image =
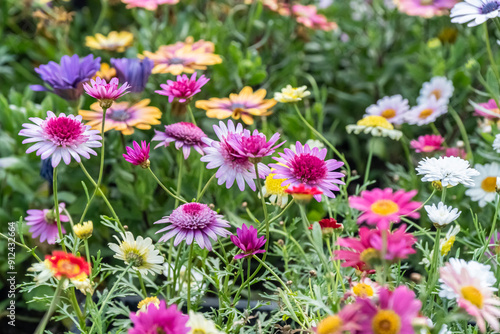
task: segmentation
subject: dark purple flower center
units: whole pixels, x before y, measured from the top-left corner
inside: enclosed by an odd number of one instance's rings
[[[85,128],[82,123],[74,119],[66,117],[53,117],[48,119],[42,127],[48,139],[49,139],[57,145],[64,147],[82,143],[86,140],[87,136],[83,135]]]
[[[198,203],[187,203],[174,210],[169,217],[169,221],[173,224],[181,228],[195,230],[199,229],[203,229],[211,225],[217,221],[216,213],[212,210],[206,205]]]
[[[497,1],[493,1],[486,4],[482,7],[482,14],[487,14],[496,10],[499,8],[499,3],[498,5]]]
[[[321,182],[326,176],[328,171],[326,167],[326,163],[319,158],[313,155],[304,153],[305,154],[296,155],[290,164],[290,169],[296,179],[305,184],[310,185],[316,184]]]
[[[109,116],[112,120],[122,122],[127,120],[131,118],[131,114],[125,109],[114,109],[110,111]]]

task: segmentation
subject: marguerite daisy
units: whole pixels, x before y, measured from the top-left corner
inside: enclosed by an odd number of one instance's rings
[[[441,182],[442,187],[452,187],[461,184],[468,186],[474,186],[474,181],[473,177],[479,175],[478,171],[470,167],[469,162],[460,158],[451,156],[453,157],[425,158],[420,161],[418,166],[416,169],[418,175],[424,175],[421,181],[428,182],[432,182],[436,181]]]
[[[395,124],[400,124],[404,123],[404,117],[405,113],[409,110],[408,100],[403,98],[401,95],[395,95],[393,96],[387,96],[377,101],[377,103],[370,106],[366,109],[366,113],[364,117],[372,115],[381,116],[387,119],[390,123]]]
[[[476,163],[475,167],[478,171],[480,175],[473,177],[474,185],[469,186],[469,188],[465,193],[474,201],[478,201],[480,207],[484,207],[488,203],[494,201],[497,193],[496,192],[497,177],[500,177],[500,165],[496,163],[491,163],[483,165],[477,164]]]

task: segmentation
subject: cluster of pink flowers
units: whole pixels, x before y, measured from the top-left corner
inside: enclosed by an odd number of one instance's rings
[[[410,141],[410,146],[414,149],[416,153],[422,153],[426,154],[436,152],[440,152],[444,151],[444,156],[450,157],[451,156],[459,157],[465,160],[466,156],[466,153],[464,149],[459,147],[447,147],[443,146],[445,140],[442,136],[438,135],[424,135],[417,138],[418,139]]]

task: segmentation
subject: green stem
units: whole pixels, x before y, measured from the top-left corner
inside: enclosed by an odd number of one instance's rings
[[[88,262],[90,267],[89,270],[90,268],[90,273],[92,273],[91,260],[89,248],[88,244],[88,240],[86,238],[84,241],[84,245],[86,254],[87,262]]]
[[[147,298],[148,296],[147,292],[142,275],[138,269],[137,272],[136,271],[141,287],[142,291],[144,295],[144,298]]]
[[[66,251],[66,247],[64,242],[61,224],[60,217],[58,198],[57,185],[57,165],[54,169],[53,174],[53,188],[54,208],[56,215],[56,219],[58,231],[59,238],[61,243],[61,246],[64,251]]]
[[[97,21],[94,27],[94,32],[98,32],[107,13],[108,7],[108,0],[101,0],[101,10]]]
[[[327,262],[325,258],[323,250],[319,249],[318,247],[312,238],[311,234],[309,231],[309,226],[310,226],[305,210],[304,205],[299,205],[299,207],[303,224],[304,228],[304,232],[309,240],[309,241],[316,252],[322,263],[324,267],[325,271],[330,272],[332,272],[331,271]]]
[[[247,299],[247,309],[250,309],[251,293],[251,286],[249,283],[247,287],[248,288]],[[248,257],[247,262],[247,280],[251,275],[251,257]]]
[[[102,141],[101,155],[100,166],[99,175],[96,188],[99,188],[101,184],[103,175],[104,164],[105,150],[105,134],[104,132],[105,124],[107,109],[109,108],[103,108],[103,112],[101,129]],[[103,0],[101,1],[105,1],[107,0]]]
[[[174,209],[175,208],[177,208],[179,203],[179,197],[181,192],[182,182],[182,177],[184,164],[184,160],[182,152],[182,150],[181,149],[178,153],[178,167],[177,186]]]
[[[373,155],[373,151],[374,141],[372,138],[370,141],[369,148],[369,152],[366,167],[364,179],[363,183],[363,187],[366,187],[366,184],[369,178],[369,176],[371,165]]]
[[[270,223],[274,222],[275,221],[281,217],[295,202],[295,201],[292,197],[292,199],[280,213],[271,219],[270,218]]]
[[[165,192],[168,192],[166,193],[177,200],[175,201],[179,201],[183,203],[187,203],[187,201],[180,197],[179,197],[173,193],[164,185],[163,184],[149,167],[148,166],[148,170],[156,181]]]
[[[45,314],[42,320],[38,326],[37,327],[35,331],[36,334],[43,334],[47,325],[47,324],[56,308],[58,303],[60,294],[62,290],[64,279],[61,279],[58,284],[55,293],[48,310]]]
[[[215,178],[216,177],[215,172],[207,182],[197,197],[196,201],[199,202],[199,201],[202,197],[208,188],[211,183]]]
[[[270,224],[268,212],[266,202],[265,204],[265,199],[263,195],[261,181],[259,176],[258,163],[254,164],[256,176],[256,181],[259,193],[260,198],[264,213],[264,221],[266,228],[266,237],[265,252],[263,256],[263,262],[266,259],[268,251],[270,241],[269,238],[269,230]]]
[[[80,326],[83,328],[85,328],[85,321],[86,319],[84,315],[83,315],[77,300],[74,288],[70,288],[68,292],[70,301],[75,312],[79,321]]]
[[[456,111],[450,105],[449,109],[450,113],[455,120],[458,126],[463,140],[465,144],[467,153],[467,157],[470,161],[471,165],[473,165],[474,157],[471,148],[469,140],[466,129],[461,119]]]
[[[490,240],[492,240],[493,235],[496,230],[496,226],[498,218],[498,214],[500,202],[500,199],[498,193],[495,197],[496,203],[495,207],[495,211],[491,226],[492,226],[491,229],[488,239],[486,241],[480,254],[484,254],[486,252],[488,245],[489,247]],[[498,267],[497,270],[499,270]]]
[[[488,55],[492,68],[493,71],[498,81],[500,81],[500,78],[497,66],[495,62],[491,48],[489,36],[488,28],[487,24],[483,24],[485,35],[485,39],[487,50]]]
[[[191,309],[191,275],[192,277],[191,270],[193,261],[193,257],[194,241],[193,241],[190,246],[189,253],[188,261],[188,265],[186,273],[187,277],[187,307],[188,313]]]
[[[195,119],[194,114],[190,105],[191,104],[187,104],[187,107],[188,113],[192,123],[197,126],[196,120]]]
[[[439,264],[440,260],[440,242],[441,228],[438,227],[436,233],[434,242],[433,255],[430,269],[429,280],[427,284],[426,295],[429,296],[429,295],[433,296],[432,292],[435,286],[439,275],[438,271],[440,266]],[[433,301],[432,303],[431,310],[434,306],[434,297],[432,297]]]
[[[19,246],[25,249],[29,252],[35,257],[38,262],[42,262],[42,261],[35,252],[35,249],[33,249],[24,244],[18,242],[14,240],[14,243]],[[2,233],[0,233],[0,237],[2,237],[6,239],[7,240],[11,240],[8,242],[11,242],[12,238],[10,238],[4,234]]]

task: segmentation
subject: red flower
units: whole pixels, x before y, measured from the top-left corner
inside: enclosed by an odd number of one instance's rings
[[[332,230],[339,229],[343,229],[343,224],[339,223],[337,223],[337,220],[333,218],[327,218],[323,219],[318,222],[322,230],[329,229],[334,229]],[[311,226],[308,228],[312,230],[313,226],[312,223]]]
[[[309,187],[301,183],[301,184],[295,186],[291,186],[283,191],[287,193],[292,195],[292,196],[296,201],[304,203],[304,204],[309,202],[313,197],[314,196],[320,196],[324,193],[322,191],[315,187]]]
[[[51,255],[47,255],[45,258],[54,274],[54,276],[60,279],[61,277],[68,278],[73,278],[83,274],[89,275],[89,265],[83,257],[78,257],[72,254],[61,251],[54,251]]]

